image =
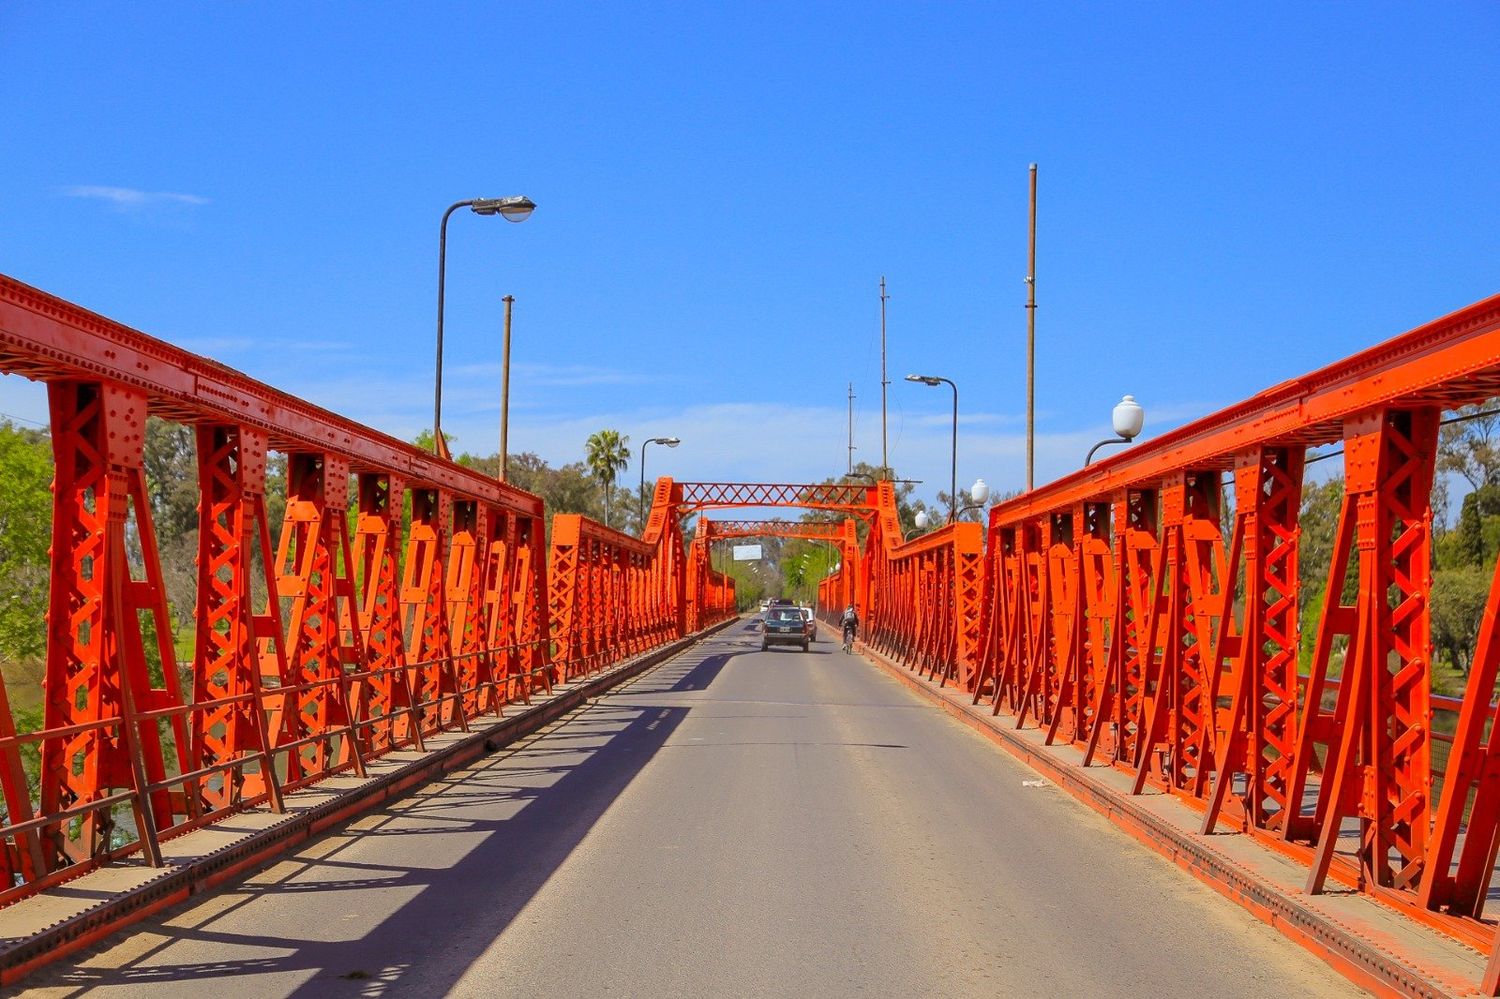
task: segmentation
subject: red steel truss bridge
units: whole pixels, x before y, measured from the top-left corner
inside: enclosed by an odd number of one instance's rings
[[[1492,582],[1462,699],[1432,693],[1432,493],[1443,414],[1500,396],[1500,296],[1478,303],[992,507],[986,524],[958,523],[907,539],[892,483],[696,483],[659,479],[641,538],[544,506],[540,499],[6,277],[0,277],[0,371],[46,383],[55,474],[41,726],[21,730],[0,674],[0,981],[8,985],[189,899],[451,772],[482,785],[480,758],[523,737],[524,801],[586,777],[557,777],[545,739],[601,740],[596,705],[659,693],[666,699],[631,737],[645,746],[680,715],[680,699],[728,676],[753,643],[712,638],[738,621],[734,581],[711,568],[713,544],[745,537],[802,538],[836,546],[840,564],[819,586],[819,612],[829,624],[850,603],[862,617],[860,670],[882,671],[1013,753],[1052,783],[1373,991],[1385,994],[1500,994],[1500,936],[1488,907],[1500,845],[1500,705],[1500,575]],[[148,415],[191,426],[196,441],[198,522],[192,658],[179,667],[143,448]],[[1302,578],[1299,519],[1311,448],[1339,448],[1345,484],[1327,577]],[[1299,667],[1301,595],[1310,588],[1328,599],[1311,635],[1310,666]],[[701,646],[721,649],[660,690],[642,684]],[[523,867],[562,849],[550,832],[504,856]],[[268,463],[285,457],[284,514],[272,522]],[[803,519],[713,520],[707,513],[774,509],[796,510]],[[568,808],[567,829],[586,830],[603,812]],[[1116,833],[1102,824],[1068,832],[1084,841]],[[727,810],[737,801],[718,784],[701,786]],[[890,741],[856,744],[861,753],[903,748]]]

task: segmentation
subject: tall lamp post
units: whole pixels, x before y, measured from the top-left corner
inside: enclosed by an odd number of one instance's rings
[[[950,522],[956,519],[957,508],[956,495],[956,466],[958,415],[958,391],[955,383],[945,377],[910,374],[906,376],[906,381],[924,384],[933,387],[946,383],[952,390],[953,396],[952,441],[952,454],[950,484]]]
[[[500,482],[508,479],[508,416],[510,392],[510,369],[512,316],[514,296],[507,295],[502,298],[504,309],[502,361],[502,390],[500,430],[499,475]]]
[[[442,216],[440,231],[434,409],[434,452],[442,457],[448,457],[448,450],[440,429],[443,353],[446,241],[446,231],[449,218],[458,208],[469,207],[476,215],[487,216],[500,215],[508,221],[517,223],[527,220],[536,205],[524,195],[502,198],[485,198],[461,200],[449,206]]]
[[[1101,447],[1117,444],[1129,444],[1140,434],[1144,424],[1144,410],[1136,401],[1132,395],[1125,395],[1120,403],[1115,406],[1112,413],[1113,430],[1119,436],[1096,443],[1088,453],[1085,462],[1085,468],[1092,462],[1095,454]]]
[[[644,488],[645,470],[645,454],[647,446],[651,444],[660,444],[672,448],[677,447],[682,441],[676,437],[656,437],[644,441],[641,448],[639,497],[641,522],[641,533],[643,537],[646,520],[646,509]]]

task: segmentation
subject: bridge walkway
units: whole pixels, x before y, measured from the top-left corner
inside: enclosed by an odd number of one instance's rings
[[[889,677],[822,640],[810,652],[761,650],[750,625],[736,625],[551,726],[315,841],[239,884],[220,889],[27,980],[38,996],[201,996],[205,989],[257,996],[511,995],[850,995],[1145,994],[1165,996],[1356,995],[1354,987],[1251,915],[1172,867],[1053,786],[1027,786],[1037,775]]]

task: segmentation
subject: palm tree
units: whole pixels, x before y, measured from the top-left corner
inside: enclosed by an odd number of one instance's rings
[[[629,438],[612,429],[604,429],[591,435],[586,442],[586,462],[593,476],[601,482],[604,492],[605,525],[609,526],[612,487],[619,473],[628,467],[630,456],[628,448]]]

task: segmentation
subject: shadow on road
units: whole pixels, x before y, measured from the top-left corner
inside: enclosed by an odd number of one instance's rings
[[[512,921],[679,726],[689,709],[606,699],[562,720],[540,734],[417,791],[348,828],[327,834],[247,883],[211,895],[163,920],[148,920],[132,932],[161,938],[161,944],[117,968],[55,967],[27,983],[75,995],[100,987],[193,981],[207,984],[216,979],[241,978],[234,988],[248,994],[384,996],[418,989],[425,994],[444,993]],[[716,671],[708,656],[682,679]]]

